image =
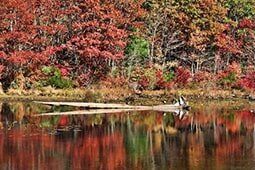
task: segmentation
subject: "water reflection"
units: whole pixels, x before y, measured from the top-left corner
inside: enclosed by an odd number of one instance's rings
[[[75,108],[61,107],[50,107],[37,104],[27,103],[2,103],[0,107],[1,112],[0,117],[0,165],[1,169],[117,169],[204,169],[208,167],[212,169],[236,169],[240,168],[251,169],[255,166],[255,150],[254,146],[255,138],[255,133],[254,129],[255,121],[255,114],[249,111],[249,108],[235,109],[228,107],[211,104],[204,106],[195,107],[188,116],[181,119],[173,114],[149,111],[124,113],[70,116],[66,115],[62,116],[57,116],[35,117],[38,113],[55,110],[70,110]]]

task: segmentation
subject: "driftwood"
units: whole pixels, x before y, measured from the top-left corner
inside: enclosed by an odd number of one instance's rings
[[[184,107],[180,105],[166,105],[148,106],[134,106],[123,104],[113,104],[95,103],[89,103],[65,102],[35,102],[37,103],[51,105],[59,106],[63,105],[70,106],[82,107],[90,109],[130,109],[137,110],[135,109],[152,110],[157,110],[163,108],[168,109],[181,109]]]
[[[137,110],[135,109],[152,110],[158,110],[165,109],[163,110],[172,109],[185,109],[190,108],[183,97],[180,97],[178,101],[174,104],[170,105],[166,105],[148,106],[135,106],[124,104],[120,104],[94,103],[75,102],[48,102],[34,101],[37,103],[51,105],[59,106],[64,105],[69,106],[84,107],[90,109],[132,109]]]
[[[150,110],[166,112],[173,112],[181,116],[183,115],[184,111],[185,110],[189,108],[184,98],[180,96],[180,99],[175,104],[171,105],[167,105],[147,106],[134,106],[123,104],[114,104],[96,103],[92,103],[72,102],[42,102],[36,101],[36,103],[51,105],[59,106],[61,105],[74,106],[87,108],[87,110],[83,110],[64,112],[60,112],[44,113],[36,116],[56,115],[71,115],[92,114],[96,114],[113,113],[117,113],[131,111],[143,111]]]

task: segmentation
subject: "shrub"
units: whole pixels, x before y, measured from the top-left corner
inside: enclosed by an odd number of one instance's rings
[[[141,88],[142,87],[144,89],[148,89],[152,90],[157,89],[168,89],[172,88],[174,84],[173,80],[175,75],[173,71],[163,70],[161,68],[157,68],[157,66],[156,65],[152,66],[153,65],[149,65],[146,67],[137,67],[132,73],[132,78],[130,78],[134,81],[137,81]]]
[[[156,84],[156,88],[159,89],[172,89],[174,85],[174,82],[172,80],[174,77],[174,73],[172,72],[167,72],[169,71],[164,72],[161,70],[157,70],[156,75],[157,80]]]
[[[91,77],[93,76],[92,72],[88,72],[86,73],[80,74],[76,79],[76,80],[80,86],[86,86],[90,84],[91,84],[92,80],[93,81]]]
[[[137,81],[139,85],[140,86],[144,89],[151,89],[151,90],[155,88],[156,84],[156,70],[158,69],[153,66],[147,66],[145,67],[137,67],[132,71],[131,76],[131,81]]]
[[[73,87],[73,84],[71,80],[64,78],[63,78],[60,76],[55,75],[51,77],[50,77],[47,82],[49,82],[47,83],[53,87],[62,89],[66,88],[70,88]]]
[[[249,72],[242,78],[241,79],[238,83],[239,86],[245,89],[255,90],[255,71],[251,71]]]
[[[219,73],[217,77],[218,79],[219,84],[225,87],[233,87],[235,86],[238,79],[240,78],[241,74],[241,69],[240,64],[238,64],[234,62],[232,64],[227,67],[227,69],[220,72]]]
[[[138,84],[142,87],[140,88],[147,89],[150,85],[150,81],[148,77],[144,76],[140,78],[138,82]]]
[[[196,83],[203,83],[210,80],[211,78],[211,76],[209,72],[202,71],[198,71],[200,72],[195,73],[193,77],[192,81]]]
[[[125,53],[130,57],[134,57],[139,60],[144,60],[147,56],[148,58],[149,48],[149,42],[146,40],[140,37],[134,36],[133,35],[130,39],[130,41],[127,46],[125,50]]]
[[[174,81],[177,86],[183,86],[187,85],[191,78],[191,74],[189,70],[182,67],[178,67],[176,70]]]
[[[126,86],[127,86],[128,82],[126,78],[123,76],[107,76],[107,77],[103,79],[100,83],[101,84],[106,87],[110,88],[117,87],[122,87],[122,88]]]
[[[54,67],[50,66],[43,66],[42,68],[42,72],[46,75],[50,75],[53,71],[54,73]]]
[[[50,66],[46,66],[42,68],[42,72],[46,75],[49,76],[45,81],[41,81],[41,84],[42,82],[43,86],[45,86],[49,85],[55,88],[61,88],[59,89],[69,88],[73,87],[73,84],[71,80],[62,76],[60,69]]]
[[[165,80],[168,82],[172,81],[175,77],[175,72],[172,70],[168,71],[164,71],[163,75]]]

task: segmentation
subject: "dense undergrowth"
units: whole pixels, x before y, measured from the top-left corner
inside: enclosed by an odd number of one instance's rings
[[[58,69],[53,67],[43,67],[40,80],[32,83],[28,81],[26,77],[19,77],[12,82],[11,87],[6,92],[6,96],[22,96],[29,100],[34,99],[48,99],[55,98],[55,100],[66,100],[95,101],[99,102],[106,101],[121,101],[128,102],[138,98],[151,99],[162,101],[170,101],[179,95],[184,95],[190,99],[202,98],[209,99],[246,98],[254,94],[255,74],[254,69],[247,70],[243,70],[239,64],[233,62],[226,70],[222,71],[217,74],[201,71],[195,74],[191,74],[189,70],[182,67],[172,68],[168,70],[162,69],[158,66],[138,67],[132,71],[129,76],[121,74],[121,68],[117,68],[99,81],[84,88],[79,87],[78,83],[70,79],[65,73]]]

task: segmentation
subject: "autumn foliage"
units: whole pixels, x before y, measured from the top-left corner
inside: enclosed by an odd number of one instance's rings
[[[244,77],[242,77],[239,81],[240,86],[246,89],[253,90],[255,90],[255,71],[250,71],[252,72],[248,72]]]
[[[0,3],[1,18],[0,25],[0,50],[1,70],[5,69],[5,74],[1,71],[1,76],[4,82],[13,81],[17,72],[20,72],[28,78],[36,70],[40,69],[45,65],[61,66],[61,73],[71,67],[72,79],[78,79],[78,82],[88,79],[94,79],[98,78],[107,72],[108,68],[112,62],[117,62],[124,57],[124,49],[126,45],[128,36],[132,32],[129,30],[137,28],[141,25],[138,21],[143,14],[141,7],[141,2],[132,3],[132,1],[83,1],[55,1],[47,0],[39,1],[35,0],[29,1],[11,0],[6,2],[2,1]],[[80,85],[85,85],[81,82]]]
[[[118,70],[119,81],[126,82],[136,81],[145,89],[164,89],[184,87],[191,83],[197,84],[209,80],[211,76],[218,78],[215,84],[226,87],[233,87],[229,81],[238,81],[245,73],[247,66],[254,65],[255,43],[255,20],[254,16],[255,10],[252,2],[238,4],[239,10],[236,9],[236,2],[231,0],[225,1],[210,0],[200,1],[169,0],[165,1],[134,0],[111,0],[107,1],[99,0],[74,1],[60,0],[7,0],[0,2],[0,78],[5,90],[15,87],[21,87],[27,89],[51,84],[41,83],[54,78],[54,75],[43,73],[43,67],[53,67],[60,70],[62,76],[58,78],[72,82],[73,87],[84,87],[103,80],[118,81],[118,77],[111,76],[112,70]],[[241,71],[237,73],[228,69],[234,62],[243,67]],[[66,86],[59,85],[52,87],[61,88]],[[21,86],[20,77],[24,79]]]

